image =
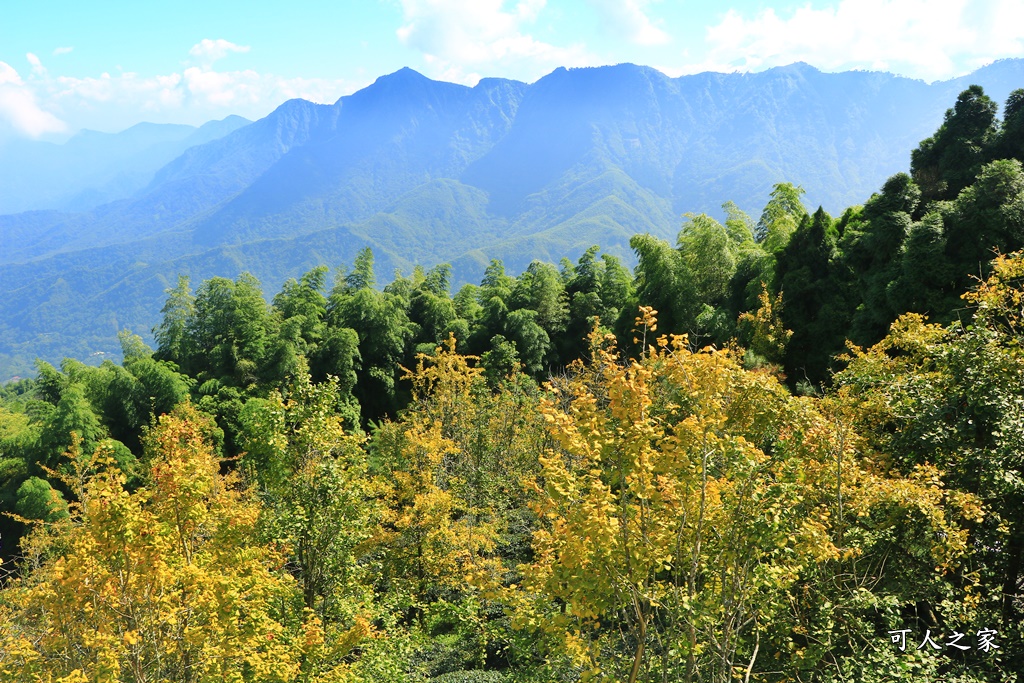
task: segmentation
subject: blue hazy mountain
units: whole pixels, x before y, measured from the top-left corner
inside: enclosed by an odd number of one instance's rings
[[[230,116],[222,120],[209,122],[198,128],[186,125],[141,123],[119,133],[104,133],[84,129],[63,144],[26,140],[11,140],[0,148],[0,215],[30,210],[55,209],[67,211],[84,211],[115,200],[128,197],[147,185],[157,171],[190,147],[215,140],[251,122],[239,116]]]
[[[998,102],[1024,83],[1024,60],[1003,60],[963,78],[931,84],[878,72],[824,73],[802,63],[751,74],[704,74],[671,78],[651,68],[629,65],[555,71],[533,84],[486,78],[474,87],[434,81],[405,68],[327,106],[293,99],[258,121],[201,144],[189,145],[128,195],[103,204],[65,202],[48,210],[0,216],[0,286],[8,294],[0,304],[0,357],[25,359],[115,351],[115,331],[123,326],[145,334],[158,319],[164,291],[180,272],[191,275],[195,284],[213,275],[233,276],[248,269],[273,293],[283,280],[317,264],[341,265],[367,244],[375,250],[381,277],[416,264],[453,263],[456,281],[477,281],[490,257],[502,258],[514,273],[536,258],[574,257],[592,243],[628,257],[628,238],[639,231],[673,238],[684,212],[720,213],[720,205],[730,199],[756,217],[776,181],[802,184],[811,209],[820,204],[833,213],[865,200],[889,175],[908,168],[910,150],[935,130],[961,89],[977,82]],[[161,130],[170,139],[181,132]]]

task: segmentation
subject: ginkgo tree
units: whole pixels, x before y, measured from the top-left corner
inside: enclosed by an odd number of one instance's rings
[[[315,385],[301,360],[298,371],[284,391],[272,391],[269,397],[249,399],[241,411],[239,441],[245,450],[240,467],[252,491],[264,502],[259,530],[266,541],[284,549],[286,566],[298,583],[304,606],[319,618],[328,638],[350,638],[357,633],[368,634],[374,611],[372,603],[372,565],[364,560],[375,546],[374,529],[379,507],[368,473],[363,434],[344,430],[343,414],[351,414],[337,378],[329,376],[327,380]]]
[[[27,559],[23,576],[5,589],[0,607],[0,680],[29,682],[172,681],[190,682],[343,680],[348,666],[338,658],[356,644],[358,631],[326,643],[319,620],[303,609],[301,596],[290,576],[281,569],[284,559],[280,551],[257,541],[258,504],[239,491],[233,478],[222,476],[209,439],[212,425],[187,403],[161,418],[146,438],[150,469],[146,485],[132,493],[125,490],[125,478],[104,446],[86,455],[75,446],[69,451],[72,473],[64,478],[78,497],[67,518],[36,527],[23,546]]]
[[[425,660],[427,669],[436,673],[480,667],[487,658],[514,659],[507,620],[496,600],[496,590],[528,553],[532,514],[525,503],[529,495],[521,480],[536,473],[536,456],[548,439],[536,416],[537,397],[530,381],[523,374],[514,374],[493,387],[473,357],[456,353],[456,340],[451,337],[431,355],[420,354],[416,368],[405,373],[413,389],[413,403],[399,419],[380,424],[369,443],[373,475],[385,509],[379,523],[380,600],[395,605],[401,615],[400,625],[420,640],[418,659]]]
[[[890,484],[872,474],[849,430],[821,411],[814,399],[791,396],[771,373],[744,370],[732,353],[709,349],[692,353],[682,336],[661,336],[654,344],[655,310],[641,308],[638,339],[645,343],[640,359],[623,360],[610,336],[591,335],[591,360],[554,385],[540,409],[558,446],[541,454],[535,509],[542,525],[533,536],[533,560],[522,565],[522,584],[505,590],[517,626],[542,634],[552,656],[569,656],[586,681],[729,681],[771,671],[815,670],[824,654],[800,637],[795,596],[835,577],[842,560],[872,549],[856,546],[859,536],[846,530],[865,518],[881,528],[902,524],[924,539],[934,566],[954,562],[964,551],[963,535],[935,476],[928,470]]]

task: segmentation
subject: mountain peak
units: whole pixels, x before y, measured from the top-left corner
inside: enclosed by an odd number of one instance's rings
[[[519,80],[493,77],[484,77],[479,80],[474,88],[487,89],[494,87],[499,87],[506,84],[513,84],[523,86],[528,85],[524,82]]]
[[[379,77],[371,84],[350,95],[342,96],[336,104],[347,102],[347,106],[383,106],[382,102],[391,102],[386,108],[399,103],[404,104],[444,94],[448,95],[454,92],[467,92],[471,89],[464,85],[443,81],[436,81],[408,67],[404,67],[395,72]]]
[[[430,81],[432,80],[408,66],[406,66],[392,73],[378,77],[374,83],[374,85],[386,82],[391,83],[408,83]]]
[[[804,61],[799,61],[787,65],[779,66],[768,69],[769,72],[786,73],[813,74],[818,74],[822,73],[820,70]]]
[[[322,105],[300,98],[293,98],[282,103],[269,115],[257,122],[264,122],[279,121],[300,118],[306,118],[312,115],[322,107],[328,107],[331,105]]]
[[[607,81],[621,83],[642,79],[652,78],[663,79],[667,78],[663,73],[652,67],[625,62],[612,65],[607,65],[569,68],[559,67],[541,78],[538,82],[556,83],[573,82]]]

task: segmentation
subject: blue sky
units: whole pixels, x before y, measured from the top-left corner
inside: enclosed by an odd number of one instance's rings
[[[930,81],[956,77],[999,58],[1024,57],[1024,3],[1019,0],[839,0],[804,2],[753,0],[710,2],[704,0],[344,0],[285,3],[248,0],[106,1],[37,0],[5,3],[0,18],[0,139],[15,137],[58,139],[83,128],[116,132],[140,121],[198,124],[234,113],[258,119],[292,96],[328,103],[406,65],[434,78],[470,84],[487,75],[533,81],[559,66],[585,66],[631,62],[655,67],[673,76],[704,71],[755,71],[803,60],[829,72],[852,69],[886,70]]]

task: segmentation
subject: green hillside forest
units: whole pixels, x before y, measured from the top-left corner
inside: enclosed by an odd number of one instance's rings
[[[1024,80],[1024,58],[1001,60],[956,79],[931,83],[879,72],[824,73],[804,62],[753,73],[701,74],[672,78],[650,67],[631,65],[558,69],[531,84],[487,77],[474,87],[435,81],[406,67],[328,105],[294,98],[256,122],[212,121],[176,144],[178,149],[202,134],[217,138],[191,147],[154,172],[169,148],[153,144],[133,173],[121,153],[154,138],[186,134],[187,128],[140,125],[116,135],[90,136],[58,146],[38,142],[12,157],[0,149],[0,194],[40,209],[0,217],[0,382],[33,375],[37,357],[56,365],[67,355],[94,365],[105,359],[122,360],[117,331],[130,328],[151,345],[166,291],[185,273],[196,287],[205,279],[251,273],[269,298],[289,279],[320,265],[351,264],[364,246],[373,249],[380,287],[390,282],[394,272],[449,263],[453,290],[481,280],[492,258],[501,259],[510,273],[526,271],[533,259],[558,263],[563,256],[575,261],[594,243],[632,269],[637,260],[629,240],[638,232],[674,242],[684,212],[705,213],[725,222],[722,203],[727,199],[757,219],[776,182],[791,181],[806,189],[803,201],[838,215],[852,203],[861,202],[907,164],[910,152],[942,122],[945,109],[972,82],[1002,103]],[[40,191],[57,189],[75,205],[32,203]],[[102,183],[105,167],[136,179],[119,189]],[[101,184],[84,193],[77,179]],[[131,191],[146,176],[150,184]]]
[[[632,237],[635,270],[595,246],[574,262],[534,262],[515,277],[493,259],[480,282],[451,292],[452,267],[418,268],[378,289],[370,248],[333,274],[325,264],[287,282],[269,303],[253,275],[194,283],[183,277],[168,292],[152,350],[130,330],[121,332],[123,363],[38,362],[36,375],[0,387],[0,680],[28,683],[286,681],[474,682],[1018,682],[1024,662],[1024,90],[1014,90],[1002,109],[975,85],[961,93],[940,127],[875,195],[837,216],[804,209],[798,184],[777,184],[756,220],[728,202],[725,222],[687,213],[674,244],[648,234]]]

